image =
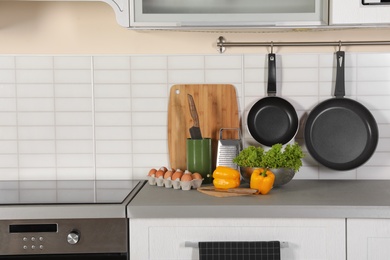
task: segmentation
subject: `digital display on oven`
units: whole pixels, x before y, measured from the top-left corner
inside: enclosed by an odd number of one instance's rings
[[[57,232],[58,230],[58,225],[56,224],[13,224],[9,226],[9,232],[12,233],[31,233],[50,232]]]

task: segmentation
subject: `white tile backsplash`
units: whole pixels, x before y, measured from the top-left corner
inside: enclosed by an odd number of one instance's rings
[[[127,140],[131,140],[132,128],[129,126],[118,126],[108,127],[110,126],[104,127],[100,126],[96,126],[95,129],[95,138],[98,140],[120,140],[124,139]]]
[[[357,66],[362,67],[389,67],[390,65],[390,54],[388,53],[375,54],[369,53],[362,53],[358,55],[357,56]],[[380,58],[377,57],[380,55]]]
[[[221,83],[230,84],[241,83],[242,81],[242,71],[239,69],[234,70],[232,69],[215,69],[211,70],[206,70],[205,73],[205,83],[212,84],[216,84]]]
[[[167,86],[166,84],[132,84],[131,89],[131,96],[135,98],[150,97],[158,97],[167,98],[168,96],[167,92],[168,94]]]
[[[129,70],[130,68],[130,57],[126,56],[99,56],[97,57],[91,57],[93,60],[93,69],[97,70],[104,69],[118,69]]]
[[[97,84],[101,83],[120,84],[126,84],[130,83],[130,71],[128,70],[95,70],[94,73],[94,83]]]
[[[26,112],[29,111],[54,111],[54,102],[53,98],[18,98],[17,103],[17,110]]]
[[[65,168],[86,168],[93,169],[95,163],[95,159],[93,155],[91,154],[73,153],[69,153],[67,154],[57,154],[56,159],[57,167],[58,169]]]
[[[82,83],[86,84],[87,83],[91,83],[92,79],[91,78],[91,71],[89,70],[55,70],[54,73],[54,80],[56,84],[67,83],[78,84]]]
[[[17,128],[17,138],[20,140],[55,140],[55,127],[53,126],[21,126]]]
[[[13,126],[17,124],[16,117],[16,112],[0,112],[0,118],[1,126]]]
[[[4,112],[15,111],[16,109],[16,99],[14,98],[0,98],[0,111]]]
[[[55,96],[58,97],[68,97],[79,98],[81,97],[90,98],[92,97],[92,93],[91,84],[55,84],[54,87]]]
[[[266,68],[267,60],[267,55],[259,54],[255,55],[251,54],[247,54],[243,56],[244,58],[244,63],[243,61],[244,67],[245,69],[252,68]]]
[[[0,127],[0,140],[16,140],[18,137],[17,131],[18,131],[16,126],[4,126]]]
[[[113,98],[113,97],[130,98],[131,96],[131,90],[129,84],[116,84],[110,83],[112,84],[95,84],[94,91],[94,97],[97,98]]]
[[[18,158],[18,163],[20,168],[43,168],[48,167],[55,168],[56,166],[56,155],[54,154],[19,154]]]
[[[28,56],[30,57],[18,56],[20,57],[15,57],[15,65],[16,69],[35,69],[33,70],[40,69],[52,69],[53,67],[53,57],[37,56]]]
[[[56,149],[57,153],[70,154],[93,154],[94,150],[94,146],[92,138],[91,140],[57,140],[56,143]]]
[[[190,84],[200,84],[205,82],[205,74],[204,70],[196,70],[182,69],[180,70],[170,70],[168,74],[168,82],[172,84],[179,84],[184,82]]]
[[[55,154],[56,150],[56,142],[53,140],[24,140],[20,140],[18,143],[18,152],[21,154]]]
[[[145,70],[132,70],[131,73],[131,83],[135,84],[144,83],[156,83],[154,84],[163,83],[167,83],[167,71],[165,70],[149,70],[143,69]]]
[[[291,54],[289,55],[278,55],[277,54],[276,59],[280,60],[280,66],[284,68],[314,68],[318,67],[319,63],[319,56],[316,54]],[[305,74],[301,73],[299,74],[301,74]]]
[[[138,69],[145,70],[152,70],[161,69],[165,70],[167,67],[167,56],[133,56],[135,57],[131,57],[131,69],[134,70],[140,70]]]
[[[121,111],[123,112],[113,112],[115,113],[109,112],[96,112],[95,115],[95,125],[98,126],[130,126],[131,124],[131,117],[132,119],[131,113]]]
[[[18,142],[15,140],[0,140],[0,154],[17,154],[18,152]]]
[[[54,96],[54,89],[52,84],[17,84],[16,89],[16,95],[20,98],[37,97],[35,98],[52,97]]]
[[[31,70],[16,70],[16,83],[22,84],[25,83],[53,83],[54,76],[52,70],[51,70],[29,69]]]
[[[0,98],[3,97],[15,97],[16,95],[15,89],[15,85],[13,84],[0,84]]]
[[[91,126],[57,126],[56,129],[56,139],[59,140],[82,140],[86,139],[93,140],[93,127]]]
[[[55,103],[55,110],[58,111],[62,111],[66,112],[75,111],[79,112],[86,111],[92,111],[92,102],[91,98],[56,98]]]
[[[169,70],[182,69],[204,69],[205,64],[205,57],[201,55],[197,56],[168,56],[168,68]]]
[[[83,126],[87,125],[88,126],[92,126],[93,124],[93,118],[94,116],[92,112],[79,112],[81,111],[75,112],[57,112],[57,110],[55,114],[56,120],[55,118],[56,125],[73,125],[78,126],[82,125]]]
[[[0,69],[14,69],[15,67],[15,57],[11,56],[1,56],[0,59]]]
[[[74,57],[70,56],[61,56],[57,57],[54,57],[53,62],[53,66],[55,70],[62,69],[75,69],[75,70],[79,69],[83,70],[84,69],[90,70],[91,66],[91,57],[87,57],[77,56]]]
[[[120,112],[127,111],[131,111],[131,104],[129,99],[125,98],[96,98],[95,101],[95,111],[98,112],[105,112],[103,111],[109,112],[109,111],[113,112],[117,111]]]
[[[16,75],[14,74],[16,74],[14,70],[6,69],[1,69],[0,72],[0,84],[9,83],[15,83],[15,79]]]
[[[266,96],[267,76],[267,53],[262,54],[178,55],[56,56],[36,55],[0,56],[0,180],[19,179],[142,179],[151,167],[169,166],[167,135],[167,114],[170,87],[175,84],[227,83],[236,86],[245,145],[258,145],[246,130],[246,114],[256,101]],[[344,172],[334,171],[321,166],[309,154],[305,158],[300,172],[295,175],[295,179],[389,179],[390,164],[388,159],[390,155],[390,53],[346,53],[346,97],[355,99],[369,108],[377,121],[380,135],[377,151],[365,165],[353,170]],[[333,54],[316,53],[277,54],[277,78],[278,94],[294,105],[301,120],[318,103],[333,96],[335,81],[335,60]],[[295,138],[304,148],[303,123]]]
[[[234,56],[234,55],[227,56],[223,55],[219,55],[217,56],[206,56],[205,59],[205,69],[241,69],[242,67],[242,59],[243,59],[241,55]]]

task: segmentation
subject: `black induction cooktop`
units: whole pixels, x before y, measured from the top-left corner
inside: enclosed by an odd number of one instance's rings
[[[44,204],[121,204],[135,187],[141,184],[140,181],[134,180],[43,180],[24,180],[20,181],[0,181],[0,205]]]

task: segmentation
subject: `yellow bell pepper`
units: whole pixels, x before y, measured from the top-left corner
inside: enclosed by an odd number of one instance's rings
[[[273,187],[273,186],[275,179],[275,175],[270,171],[267,169],[259,168],[254,170],[251,176],[250,181],[250,188],[258,190],[258,194],[259,193],[264,195],[269,193],[269,192]]]
[[[214,178],[213,182],[214,186],[218,189],[224,189],[237,188],[240,184],[240,173],[236,170],[232,168],[223,166],[218,166],[213,173],[213,178]]]

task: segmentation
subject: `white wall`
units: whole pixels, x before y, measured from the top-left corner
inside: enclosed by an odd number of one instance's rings
[[[0,55],[0,179],[109,179],[144,178],[151,167],[169,166],[167,146],[167,106],[170,87],[175,84],[190,83],[229,83],[236,87],[243,124],[245,144],[257,144],[245,130],[246,114],[254,102],[265,95],[266,67],[265,54],[250,54],[218,55],[55,55]],[[364,166],[354,170],[343,172],[332,171],[320,166],[307,154],[304,165],[296,177],[306,179],[389,179],[390,131],[390,53],[366,53],[348,52],[346,59],[346,96],[357,100],[370,109],[379,124],[380,137],[377,150],[373,156]],[[334,84],[334,54],[312,53],[278,55],[279,67],[277,72],[279,84],[278,94],[292,102],[300,118],[321,101],[331,97]],[[302,144],[302,122],[296,140]]]
[[[238,93],[241,113],[244,123],[246,112],[255,101],[264,96],[265,80],[265,54],[268,48],[231,48],[224,54],[217,53],[214,45],[218,36],[222,35],[232,41],[327,41],[350,40],[388,40],[389,29],[358,29],[331,31],[259,32],[209,32],[131,31],[117,25],[113,10],[107,4],[99,2],[36,2],[0,1],[0,179],[108,179],[143,178],[150,167],[168,166],[167,143],[167,106],[169,89],[175,83],[227,83],[235,85]],[[315,179],[389,179],[390,127],[389,100],[390,92],[390,46],[352,47],[344,48],[347,52],[347,96],[359,100],[371,110],[379,124],[380,138],[376,153],[365,166],[348,172],[338,172],[330,171],[318,165],[308,156],[296,178]],[[278,72],[280,90],[279,94],[293,103],[301,117],[322,100],[331,97],[333,82],[333,47],[314,48],[276,48],[282,66]],[[244,131],[245,143],[254,143],[249,134]],[[296,140],[302,143],[302,135],[300,131]]]
[[[217,38],[221,35],[225,36],[228,41],[328,41],[351,40],[389,40],[390,29],[363,29],[335,30],[327,29],[312,31],[299,30],[286,32],[278,32],[274,30],[264,33],[260,30],[249,32],[240,31],[234,32],[218,32],[212,31],[202,32],[146,31],[131,31],[118,25],[112,8],[104,2],[80,2],[0,1],[0,53],[15,54],[140,54],[217,54],[215,46]],[[333,47],[303,48],[289,48],[285,47],[275,50],[279,52],[304,52],[333,51]],[[268,51],[264,48],[230,48],[227,53],[263,53]],[[390,46],[385,47],[348,47],[349,51],[390,51]]]

